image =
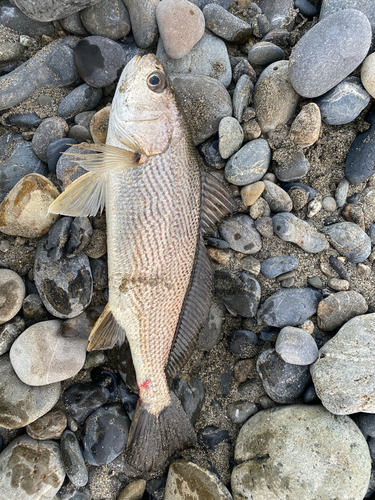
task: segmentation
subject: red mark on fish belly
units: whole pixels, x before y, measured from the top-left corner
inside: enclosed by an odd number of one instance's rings
[[[140,398],[138,399],[140,399],[147,393],[149,388],[151,384],[151,379],[149,378],[150,379],[146,379],[143,383],[138,386],[138,391]]]

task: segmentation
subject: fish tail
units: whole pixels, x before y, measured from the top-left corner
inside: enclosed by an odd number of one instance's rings
[[[171,402],[157,416],[149,412],[146,406],[141,400],[138,404],[131,425],[127,447],[125,451],[125,474],[134,477],[141,477],[147,480],[160,475],[166,467],[172,455],[195,444],[196,438],[192,425],[175,394],[171,391]]]

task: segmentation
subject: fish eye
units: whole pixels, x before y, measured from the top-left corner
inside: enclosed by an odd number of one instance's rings
[[[166,88],[167,86],[167,82],[165,74],[160,71],[156,71],[152,73],[147,77],[147,84],[150,90],[154,92],[159,93],[163,92]]]

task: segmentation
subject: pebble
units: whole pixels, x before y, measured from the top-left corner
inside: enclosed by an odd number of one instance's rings
[[[219,139],[219,153],[223,159],[227,159],[239,150],[242,144],[244,135],[240,124],[236,118],[230,117],[228,116],[223,118],[220,122],[218,131]]]
[[[259,5],[262,11],[262,13],[266,15],[269,21],[271,30],[278,29],[292,29],[294,25],[293,8],[293,0],[279,0],[275,5],[272,1],[271,3],[266,0],[260,0]]]
[[[48,313],[45,308],[39,295],[37,294],[30,294],[24,299],[22,308],[23,312],[23,316],[27,323],[27,327],[37,322],[42,321],[48,319]]]
[[[48,234],[47,239],[45,246],[46,250],[49,252],[49,256],[52,260],[57,261],[62,257],[64,248],[66,244],[69,237],[71,224],[73,219],[71,217],[67,217],[63,216],[53,225]]]
[[[17,273],[9,269],[0,269],[0,326],[13,318],[20,311],[26,292],[24,282]]]
[[[343,279],[331,278],[328,282],[328,286],[334,290],[339,291],[344,291],[349,290],[349,282]]]
[[[210,3],[204,7],[203,11],[206,27],[209,29],[221,38],[229,42],[242,44],[248,41],[252,32],[251,25],[230,13],[223,7],[214,3]]]
[[[77,124],[84,125],[87,129],[89,126],[89,130],[93,140],[96,143],[105,143],[107,136],[110,112],[110,106],[107,105],[106,107],[101,109],[92,116],[92,112],[85,112],[78,115],[75,118]],[[83,120],[78,123],[78,118],[82,115],[87,115],[90,113],[91,118],[83,123]]]
[[[60,383],[54,383],[46,386],[32,387],[23,383],[18,377],[12,367],[8,354],[5,354],[0,357],[0,407],[8,409],[0,414],[0,425],[8,429],[19,429],[36,420],[47,413],[54,407],[58,400],[60,395]]]
[[[82,487],[86,485],[88,481],[88,473],[82,454],[76,435],[70,430],[65,430],[65,431],[61,439],[61,451],[62,457],[68,478],[76,487]]]
[[[326,93],[350,74],[363,60],[366,56],[371,43],[371,26],[366,16],[361,12],[354,9],[344,9],[327,16],[309,30],[293,48],[289,61],[289,75],[293,86],[300,96],[314,98]],[[357,43],[359,38],[362,44]],[[347,59],[350,53],[350,60]]]
[[[290,129],[290,137],[294,144],[302,148],[306,148],[311,146],[318,140],[321,126],[321,116],[319,107],[314,103],[309,103],[303,107],[293,122]]]
[[[317,231],[314,227],[290,213],[280,213],[273,216],[273,228],[275,233],[284,241],[293,242],[302,248],[305,252],[312,253],[318,253],[325,250],[329,247],[326,237]]]
[[[282,182],[287,182],[287,183],[299,180],[304,177],[307,173],[309,169],[309,163],[307,159],[302,151],[296,151],[290,154],[287,153],[280,155],[280,163],[275,153],[273,159],[279,162],[275,169],[275,173],[278,180]]]
[[[259,252],[262,246],[262,243],[260,235],[256,229],[252,218],[243,214],[237,214],[230,218],[220,223],[219,227],[219,231],[222,238],[229,243],[230,247],[234,250],[246,254],[253,254]]]
[[[57,163],[63,153],[69,149],[73,144],[77,144],[75,140],[70,138],[60,138],[62,139],[57,139],[52,142],[48,145],[47,152],[47,156],[48,168],[51,173],[56,173],[56,169]]]
[[[239,272],[227,270],[217,270],[214,274],[215,295],[222,301],[230,313],[235,315],[239,315],[247,318],[256,316],[261,296],[261,289],[257,280],[245,272]]]
[[[0,231],[6,234],[29,238],[36,238],[46,233],[56,221],[59,216],[48,212],[50,204],[57,198],[59,192],[51,181],[36,172],[25,176],[16,184],[6,196],[0,205]]]
[[[72,483],[68,483],[60,489],[58,495],[52,500],[92,500],[92,496],[89,489],[87,487],[78,489],[75,488]]]
[[[249,212],[252,219],[256,220],[262,217],[269,217],[271,213],[271,212],[270,208],[265,199],[260,197],[250,208]]]
[[[243,202],[245,206],[250,206],[254,204],[261,195],[263,193],[265,186],[264,182],[260,181],[259,181],[252,184],[245,186],[241,189],[241,194],[242,202]]]
[[[26,16],[41,22],[54,21],[63,18],[88,6],[98,3],[98,0],[76,0],[72,2],[65,0],[61,1],[57,6],[53,0],[40,0],[36,3],[31,3],[27,0],[14,0],[14,4],[26,14]]]
[[[335,196],[336,203],[338,208],[341,208],[346,202],[347,197],[349,188],[349,182],[348,180],[344,178],[339,183],[336,189]]]
[[[295,0],[294,4],[295,8],[298,8],[301,14],[307,17],[311,17],[316,16],[318,12],[315,6],[311,4],[308,0]]]
[[[114,373],[101,367],[96,367],[91,370],[90,376],[93,382],[97,383],[108,390],[110,394],[110,400],[116,399],[118,395],[118,386],[116,376]]]
[[[262,381],[264,389],[273,401],[282,404],[291,404],[296,402],[296,399],[304,393],[311,380],[309,366],[303,366],[295,364],[291,364],[284,361],[278,355],[274,349],[268,349],[260,354],[257,360],[257,371]]]
[[[261,135],[261,130],[259,125],[256,120],[252,119],[248,121],[241,124],[244,134],[244,138],[245,142],[254,140],[260,137]]]
[[[0,489],[5,495],[2,494],[3,499],[13,500],[28,499],[42,499],[48,500],[52,499],[62,486],[65,478],[65,469],[63,464],[59,445],[53,441],[41,441],[35,440],[25,434],[14,439],[1,454],[0,459],[1,466],[0,471]]]
[[[232,77],[234,82],[237,83],[237,82],[241,76],[245,75],[249,76],[250,79],[253,84],[256,82],[257,76],[254,69],[252,67],[247,59],[243,58],[239,58],[239,61],[236,63],[233,69],[233,73]],[[238,58],[235,59],[237,62]]]
[[[242,383],[246,381],[251,371],[254,371],[256,366],[256,361],[255,357],[250,359],[245,359],[237,361],[234,366],[233,373],[235,378],[237,382]]]
[[[258,351],[257,345],[258,343],[258,338],[255,332],[248,330],[236,330],[229,336],[228,341],[229,348],[231,352],[235,355],[245,359],[255,357]]]
[[[198,340],[196,345],[196,349],[204,351],[208,351],[210,350],[221,341],[223,334],[222,328],[225,318],[225,307],[221,303],[213,297],[209,312],[208,317],[199,334]]]
[[[313,188],[302,183],[293,182],[290,182],[286,183],[282,183],[281,187],[289,193],[292,198],[293,196],[292,192],[297,189],[299,192],[304,191],[308,195],[307,202],[308,202],[312,201],[315,197],[316,196],[316,192]],[[294,206],[293,204],[294,208],[297,208]]]
[[[265,500],[270,498],[270,492],[276,492],[273,497],[279,500],[292,500],[302,498],[340,498],[340,500],[362,500],[367,490],[371,468],[371,462],[366,442],[357,426],[349,417],[337,417],[331,414],[320,405],[295,405],[273,408],[259,412],[250,418],[241,429],[236,442],[234,458],[237,464],[233,471],[231,481],[234,498]],[[252,457],[263,457],[261,464]],[[250,485],[247,480],[252,477]]]
[[[32,146],[35,153],[42,161],[47,162],[47,150],[50,143],[58,139],[64,138],[66,136],[69,127],[64,119],[59,117],[54,117],[45,119],[39,126],[35,132],[32,141]]]
[[[201,380],[188,374],[177,375],[173,382],[172,389],[180,401],[185,412],[193,425],[195,424],[200,415],[205,399],[205,390]]]
[[[297,288],[283,289],[278,291],[266,299],[259,309],[258,318],[264,323],[270,326],[274,326],[280,328],[287,326],[297,326],[317,312],[318,305],[323,296],[315,289],[308,287],[304,288]]]
[[[206,426],[205,428],[201,429],[197,432],[197,440],[199,445],[204,449],[212,451],[216,451],[218,445],[224,443],[231,444],[231,439],[228,430],[219,430],[219,428],[215,426]]]
[[[317,313],[318,327],[324,331],[332,331],[340,327],[354,317],[365,314],[368,310],[368,306],[366,301],[362,295],[353,290],[351,291],[343,291],[331,294],[319,303]]]
[[[62,398],[67,410],[74,418],[79,425],[82,425],[90,414],[103,405],[108,402],[110,395],[109,391],[105,388],[96,383],[88,382],[90,383],[77,383],[70,386],[64,391]]]
[[[313,287],[320,290],[323,288],[323,284],[321,278],[318,276],[312,276],[307,279],[308,284]]]
[[[194,143],[199,144],[217,132],[222,118],[232,115],[232,107],[230,95],[222,84],[217,80],[213,78],[205,76],[198,76],[186,74],[179,74],[177,75],[171,75],[172,82],[190,124]]]
[[[85,362],[83,368],[83,370],[88,370],[97,366],[100,366],[106,364],[107,360],[107,358],[106,354],[102,351],[91,351],[87,353]]]
[[[218,151],[218,146],[219,142],[218,139],[209,139],[198,146],[198,149],[201,153],[203,157],[205,162],[210,168],[217,169],[221,169],[225,167],[226,161],[222,159]]]
[[[69,130],[68,137],[74,139],[75,143],[90,142],[92,141],[92,137],[89,130],[84,127],[80,125],[73,125]]]
[[[26,426],[26,430],[28,435],[34,439],[44,440],[51,439],[60,439],[63,433],[67,426],[67,419],[66,415],[63,411],[59,410],[55,410],[50,412],[31,423]]]
[[[256,259],[250,256],[247,256],[242,259],[240,263],[242,270],[248,271],[249,272],[255,276],[259,275],[261,265],[258,259]]]
[[[164,49],[168,56],[174,59],[179,59],[187,55],[192,48],[197,44],[204,34],[205,28],[205,21],[203,13],[197,6],[186,0],[163,0],[156,6],[156,18]]]
[[[268,204],[272,212],[290,212],[293,207],[292,201],[288,194],[280,187],[274,183],[267,180],[264,180],[265,187],[262,196]]]
[[[270,42],[258,42],[253,45],[249,51],[248,57],[249,62],[253,65],[267,66],[277,61],[285,59],[285,54],[283,49],[274,44]]]
[[[234,91],[232,99],[233,105],[233,113],[235,118],[241,123],[243,116],[244,112],[252,98],[253,87],[253,83],[248,75],[242,75],[238,80]],[[249,136],[249,129],[247,133]]]
[[[358,416],[357,424],[366,439],[369,437],[375,438],[375,422],[374,418],[375,416],[372,414],[361,413]]]
[[[8,115],[4,120],[4,124],[6,125],[20,127],[36,127],[41,124],[42,120],[36,113],[32,112],[33,113],[16,114]]]
[[[102,90],[99,88],[94,88],[85,83],[76,88],[65,97],[61,102],[58,108],[58,113],[61,118],[70,118],[82,112],[94,109],[98,104],[102,96]]]
[[[69,86],[77,82],[78,76],[73,57],[73,49],[77,43],[77,39],[73,37],[64,37],[50,43],[39,51],[27,61],[6,75],[0,78],[0,110],[5,110],[17,105],[24,100],[31,96],[35,90],[39,90],[49,87]],[[60,62],[56,66],[56,61]]]
[[[88,257],[82,252],[70,258],[63,256],[57,261],[53,260],[45,246],[46,238],[42,238],[38,245],[35,256],[34,274],[36,286],[46,308],[53,315],[60,318],[72,318],[80,314],[89,304],[91,300],[93,287],[91,271]]]
[[[315,199],[308,203],[307,217],[310,218],[314,217],[315,215],[319,213],[322,208],[322,203],[319,199],[315,198]]]
[[[235,402],[228,405],[228,409],[227,410],[229,418],[236,424],[243,424],[247,419],[253,415],[258,412],[258,408],[256,404],[251,402],[245,401],[238,401],[240,402]]]
[[[371,124],[371,128],[365,132],[357,135],[352,144],[346,158],[345,171],[345,175],[351,185],[352,184],[357,185],[368,180],[375,172],[374,152],[375,150],[375,112],[365,118]]]
[[[97,35],[116,40],[127,36],[131,29],[129,14],[122,0],[103,0],[90,7],[88,7],[80,11],[80,19],[85,29],[92,35]]]
[[[126,59],[125,53],[118,43],[105,37],[99,36],[90,36],[79,41],[74,50],[74,60],[79,74],[84,81],[92,87],[97,88],[105,87],[116,80],[120,72],[125,65]]]
[[[54,25],[50,22],[40,22],[32,19],[27,16],[17,7],[8,2],[4,2],[0,7],[0,25],[7,27],[17,33],[25,36],[34,37],[45,35],[52,35],[54,32]]]
[[[322,347],[319,352],[319,358],[311,368],[311,372],[316,392],[322,403],[331,413],[338,415],[346,415],[360,412],[375,413],[374,390],[374,381],[372,376],[374,363],[374,324],[375,314],[373,313],[352,318],[341,327],[337,334]]]
[[[130,348],[129,343],[125,341],[121,347],[112,349],[107,352],[110,361],[110,365],[112,369],[117,371],[124,382],[129,389],[133,392],[137,392],[138,390],[134,366],[132,360]]]
[[[159,0],[149,0],[145,1],[133,0],[123,0],[126,7],[129,13],[133,36],[138,47],[143,48],[147,48],[155,42],[158,34],[158,29],[156,19],[156,10]]]
[[[108,275],[107,262],[102,259],[92,259],[90,262],[92,276],[93,278],[93,284],[94,290],[105,290],[108,286]]]
[[[271,158],[271,151],[270,147],[265,139],[256,139],[245,144],[235,155],[230,158],[225,167],[225,178],[231,183],[240,186],[251,184],[262,179],[270,164]]]
[[[321,114],[322,122],[332,125],[340,125],[352,122],[363,110],[368,104],[370,100],[370,96],[363,87],[359,78],[351,76],[345,79],[328,92],[320,97],[315,102],[319,107]]]
[[[255,224],[256,228],[261,235],[262,236],[266,238],[272,238],[273,234],[273,227],[272,218],[270,217],[259,217],[255,222]]]
[[[330,196],[326,196],[322,201],[322,207],[326,210],[330,212],[334,212],[337,208],[337,204],[335,198],[334,198]]]
[[[182,460],[177,460],[172,463],[169,468],[165,492],[164,500],[184,500],[187,498],[199,498],[197,494],[203,498],[219,500],[232,500],[231,495],[226,487],[219,480],[215,474],[204,469],[193,463]]]
[[[266,278],[271,279],[275,278],[283,274],[293,270],[297,268],[299,263],[296,257],[289,255],[285,255],[283,256],[279,256],[271,257],[263,261],[261,265],[261,272]]]
[[[258,121],[263,133],[275,130],[280,125],[284,125],[293,117],[298,103],[299,97],[291,84],[288,73],[288,61],[276,61],[265,68],[259,77],[255,86],[254,95],[254,107],[256,111]]]
[[[60,20],[61,25],[64,30],[75,35],[86,37],[90,34],[87,31],[84,27],[81,20],[79,11],[74,13]]]
[[[6,42],[0,42],[0,63],[3,64],[19,60],[22,56],[24,48],[19,42],[12,42],[14,43]]]
[[[145,491],[146,485],[146,481],[143,479],[139,479],[132,482],[127,485],[121,492],[117,500],[142,500]]]
[[[367,259],[371,252],[371,242],[369,237],[358,225],[351,222],[343,222],[324,227],[321,231],[326,234],[333,247],[342,255],[347,258],[349,262],[356,263],[360,263]]]
[[[19,316],[15,316],[13,319],[7,322],[0,327],[0,356],[9,351],[12,345],[15,340],[22,332],[26,326],[25,322],[23,318]],[[0,270],[5,272],[5,269]]]
[[[301,328],[296,328],[287,326],[281,329],[276,341],[275,348],[276,351],[283,361],[295,365],[309,365],[315,362],[318,357],[318,348],[314,339],[307,331]]]

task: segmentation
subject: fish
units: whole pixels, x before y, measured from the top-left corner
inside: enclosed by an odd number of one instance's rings
[[[90,334],[88,350],[107,349],[129,342],[137,380],[139,399],[131,425],[125,455],[125,474],[148,479],[160,475],[173,455],[195,444],[196,438],[193,428],[177,397],[170,388],[172,381],[192,354],[200,330],[208,315],[211,299],[212,269],[204,241],[205,233],[223,217],[233,212],[235,205],[230,193],[214,176],[204,170],[203,162],[194,145],[188,123],[165,68],[154,54],[134,57],[122,71],[111,106],[106,144],[81,144],[82,152],[74,153],[77,162],[88,171],[72,183],[50,206],[49,212],[72,216],[92,216],[105,207],[107,226],[107,244],[109,287],[109,301]]]

